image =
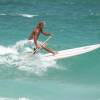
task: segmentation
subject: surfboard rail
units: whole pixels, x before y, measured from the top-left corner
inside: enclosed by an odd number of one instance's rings
[[[56,60],[70,57],[82,54],[92,51],[96,49],[100,48],[100,44],[94,44],[96,45],[92,45],[84,46],[76,48],[64,50],[58,51],[57,54],[54,55],[50,53],[46,54],[44,54],[42,58],[45,60],[50,60],[48,59]]]

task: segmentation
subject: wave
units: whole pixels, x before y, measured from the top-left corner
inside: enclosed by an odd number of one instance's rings
[[[49,68],[58,68],[57,63],[56,65],[56,61],[53,60],[45,61],[42,59],[40,58],[44,55],[41,53],[39,53],[33,56],[32,51],[32,47],[30,47],[34,44],[33,43],[31,44],[30,45],[28,40],[22,40],[20,41],[19,41],[15,44],[11,46],[6,47],[2,45],[0,45],[0,62],[1,66],[2,64],[6,66],[13,67],[15,66],[15,68],[21,71],[25,71],[31,73],[33,73],[39,76],[43,75],[48,69]]]
[[[39,16],[38,15],[26,14],[23,13],[23,14],[18,13],[12,14],[1,13],[0,16],[19,16],[29,18],[34,18],[35,16]]]
[[[7,15],[8,14],[2,13],[0,15],[3,16]]]
[[[33,17],[37,16],[39,15],[35,15],[27,14],[16,14],[23,17],[31,18],[35,18]]]
[[[34,0],[30,0],[30,2],[26,0],[21,0],[23,1],[19,0],[12,0],[14,1],[10,0],[0,0],[0,4],[11,3],[19,3],[23,4],[27,3],[30,4],[35,2],[35,0],[33,1]]]
[[[25,97],[15,98],[4,97],[0,97],[0,100],[30,100],[30,99]]]

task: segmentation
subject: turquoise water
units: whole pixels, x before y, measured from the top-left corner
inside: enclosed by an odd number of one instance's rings
[[[0,0],[0,57],[0,100],[58,100],[100,100],[100,77],[99,79],[100,73],[100,49],[95,50],[91,52],[81,55],[69,58],[62,59],[57,61],[43,62],[37,59],[35,59],[30,56],[24,55],[23,52],[27,51],[30,47],[27,42],[27,39],[33,28],[38,21],[45,21],[45,29],[43,30],[53,34],[53,36],[48,42],[49,47],[54,48],[52,49],[59,50],[66,49],[95,44],[100,44],[100,38],[99,40],[100,34],[100,0],[83,0],[85,1],[79,0],[40,0],[42,1],[36,0]],[[41,35],[39,40],[45,41],[47,38]],[[45,53],[42,50],[40,54]],[[17,53],[18,50],[19,56]]]

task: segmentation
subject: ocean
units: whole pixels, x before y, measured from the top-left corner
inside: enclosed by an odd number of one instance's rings
[[[91,52],[76,56],[68,58],[60,59],[61,60],[44,61],[34,58],[34,55],[25,54],[25,52],[34,47],[34,44],[29,44],[27,40],[29,36],[33,29],[40,20],[45,22],[44,32],[45,31],[53,34],[52,38],[48,42],[48,46],[56,51],[84,46],[96,44],[100,44],[100,1],[98,0],[0,0],[0,100],[100,100],[100,49],[97,49]],[[41,34],[39,38],[40,41],[44,41],[49,37],[46,37]],[[40,49],[40,55],[47,53]]]

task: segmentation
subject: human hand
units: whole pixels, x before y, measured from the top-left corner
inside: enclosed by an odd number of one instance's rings
[[[48,36],[52,36],[52,33],[48,33]]]
[[[46,44],[41,45],[42,47],[46,47],[47,44],[45,43]]]

